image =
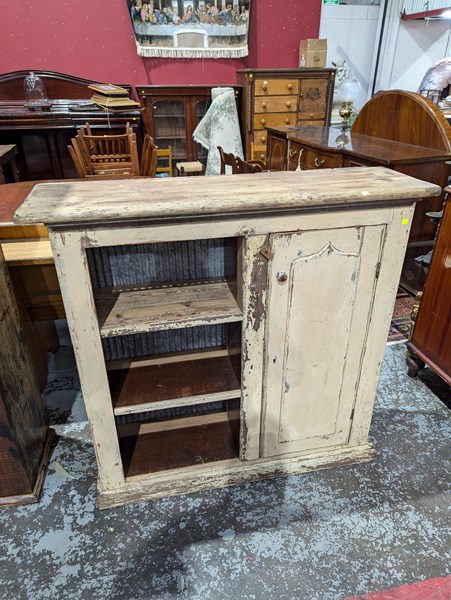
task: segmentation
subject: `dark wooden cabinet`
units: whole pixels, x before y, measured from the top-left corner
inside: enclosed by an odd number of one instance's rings
[[[42,484],[55,432],[48,427],[38,385],[34,374],[22,324],[2,250],[0,249],[0,330],[0,506],[37,502]]]
[[[312,123],[323,125],[330,124],[335,75],[335,69],[323,69],[304,68],[300,69],[249,69],[237,71],[237,79],[243,90],[243,96],[241,114],[241,123],[243,134],[243,145],[248,159],[253,157],[252,145],[262,151],[267,144],[267,127],[277,126],[284,126],[295,127],[301,124]]]
[[[20,181],[79,177],[67,148],[79,128],[88,122],[98,132],[105,132],[109,131],[122,132],[128,122],[139,134],[141,112],[137,110],[109,113],[88,104],[93,92],[87,87],[92,81],[60,73],[45,71],[34,71],[43,80],[51,108],[47,110],[30,110],[25,105],[23,83],[29,71],[18,71],[0,75],[0,144],[16,144],[18,152],[17,164]],[[131,86],[124,85],[128,89],[131,93]]]
[[[411,339],[407,344],[409,355],[407,359],[409,376],[416,376],[419,370],[427,364],[451,386],[451,187],[446,188],[447,198],[430,265]]]
[[[174,173],[176,163],[182,161],[193,161],[198,160],[205,164],[207,157],[207,150],[193,140],[192,134],[203,117],[211,103],[211,89],[218,86],[181,85],[167,86],[146,85],[135,88],[144,105],[143,122],[145,132],[152,136],[159,147],[164,149],[171,145]],[[236,93],[239,99],[239,89],[237,88]]]

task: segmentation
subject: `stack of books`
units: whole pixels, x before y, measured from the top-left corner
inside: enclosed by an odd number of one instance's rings
[[[140,107],[139,103],[129,98],[129,92],[124,88],[111,84],[101,84],[93,83],[87,87],[95,92],[91,98],[91,102],[105,110],[118,112],[132,109]]]

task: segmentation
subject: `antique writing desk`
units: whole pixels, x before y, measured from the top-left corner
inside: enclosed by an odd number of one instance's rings
[[[383,168],[345,169],[193,178],[55,183],[38,184],[15,214],[17,224],[45,223],[49,233],[97,456],[99,506],[103,508],[141,499],[192,492],[262,478],[367,460],[374,455],[368,437],[377,382],[416,199],[437,195],[438,187]],[[98,281],[97,263],[119,264],[118,279]],[[135,340],[136,353],[115,360],[109,347],[124,344],[131,349]],[[134,257],[150,257],[137,279]]]

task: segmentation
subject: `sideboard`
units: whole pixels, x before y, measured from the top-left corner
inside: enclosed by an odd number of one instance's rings
[[[48,228],[98,463],[98,503],[103,508],[139,500],[174,495],[370,459],[375,451],[367,439],[379,374],[415,202],[438,193],[438,187],[383,168],[331,170],[185,178],[115,181],[38,183],[14,215],[17,224],[44,223]],[[113,278],[98,281],[96,264],[110,260]],[[117,359],[111,355],[110,345],[137,350]],[[149,258],[140,273],[136,259]]]
[[[113,130],[122,133],[127,122],[139,135],[141,112],[137,110],[108,113],[88,102],[93,93],[87,86],[94,81],[55,72],[34,70],[44,83],[49,101],[51,105],[50,110],[30,110],[25,106],[23,82],[29,71],[18,71],[0,75],[0,144],[14,144],[18,147],[16,161],[20,181],[69,178],[78,177],[77,172],[67,149],[77,130],[88,122],[97,132]],[[132,91],[130,86],[125,85],[126,90]]]
[[[296,169],[312,169],[371,166],[385,166],[420,179],[439,185],[443,189],[447,184],[451,169],[451,128],[439,109],[425,98],[416,93],[400,90],[390,90],[376,95],[362,108],[350,130],[322,127],[311,123],[295,127],[271,127],[268,133],[268,164],[271,170]],[[410,243],[432,240],[436,229],[425,213],[440,210],[443,200],[443,193],[434,198],[429,198],[417,206],[410,234]]]
[[[451,386],[451,187],[445,189],[447,197],[428,272],[424,289],[415,321],[411,338],[407,343],[408,353],[407,363],[409,376],[415,377],[420,369],[427,365],[443,378]]]

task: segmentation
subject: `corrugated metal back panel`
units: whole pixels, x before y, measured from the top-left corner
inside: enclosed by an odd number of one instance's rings
[[[88,258],[93,286],[97,288],[127,285],[144,285],[148,283],[193,280],[231,275],[225,271],[233,261],[227,260],[227,253],[231,252],[230,246],[224,239],[214,239],[139,245],[130,245],[113,247],[93,248],[88,249]]]
[[[205,326],[154,332],[102,339],[105,360],[113,360],[137,357],[152,356],[174,352],[179,352],[198,349],[220,347],[225,345],[225,325],[219,325]]]
[[[200,414],[207,412],[220,411],[225,409],[225,402],[220,401],[218,402],[212,402],[198,405],[194,405],[182,407],[178,407],[155,411],[116,416],[115,419],[117,425],[142,422],[157,421],[180,417],[187,415]]]

